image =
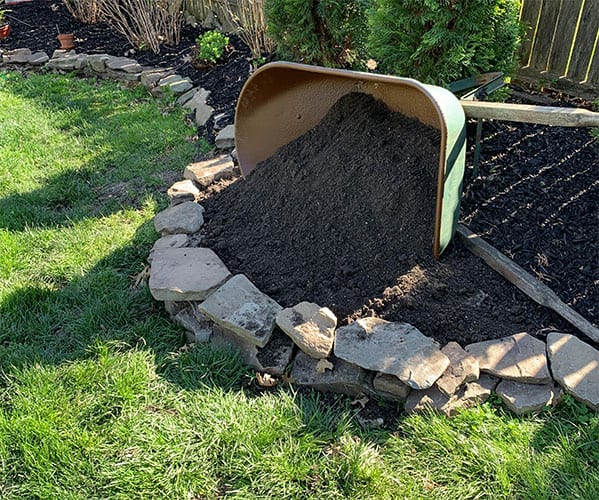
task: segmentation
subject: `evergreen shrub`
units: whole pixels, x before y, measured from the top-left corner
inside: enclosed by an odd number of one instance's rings
[[[519,19],[520,0],[372,0],[372,7],[369,13],[370,33],[368,43],[369,55],[376,60],[380,71],[417,79],[423,82],[441,85],[475,74],[492,71],[502,71],[508,74],[514,70],[516,53],[523,32]]]
[[[363,66],[365,46],[368,34],[368,25],[366,11],[370,4],[370,0],[265,0],[265,9],[268,33],[274,42],[278,56],[284,59],[329,67],[358,68]]]

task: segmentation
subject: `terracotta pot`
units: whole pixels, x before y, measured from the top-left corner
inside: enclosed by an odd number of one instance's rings
[[[74,42],[74,34],[70,33],[68,34],[59,34],[57,37],[60,43],[60,48],[64,50],[69,50],[74,48],[75,47]]]
[[[8,37],[11,29],[9,24],[5,24],[1,26],[0,27],[0,39],[3,39]]]

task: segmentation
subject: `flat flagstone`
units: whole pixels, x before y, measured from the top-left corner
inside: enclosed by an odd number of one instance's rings
[[[177,324],[185,328],[188,341],[194,343],[205,343],[209,341],[213,331],[213,323],[197,309],[197,304],[191,302],[190,306],[178,312],[174,318]]]
[[[373,380],[373,388],[384,397],[402,401],[407,398],[411,391],[410,387],[395,376],[381,373],[377,373]]]
[[[432,339],[425,336],[413,326],[406,323],[393,323],[377,318],[362,318],[347,326],[337,329],[334,352],[337,357],[358,365],[363,368],[397,376],[403,382],[415,389],[424,389],[430,387],[443,373],[449,364],[449,359],[441,352],[437,343]]]
[[[84,54],[74,54],[74,51],[69,51],[71,52],[61,54],[59,57],[50,59],[46,64],[45,67],[52,69],[56,69],[68,71],[73,70],[77,70],[82,68],[86,66],[88,61],[88,55]]]
[[[197,301],[204,300],[232,275],[224,264],[212,250],[205,248],[171,248],[154,251],[150,272],[149,287],[154,299],[164,301]]]
[[[216,137],[215,142],[216,147],[220,149],[227,149],[235,147],[235,129],[234,125],[228,125],[220,131]]]
[[[19,48],[11,50],[2,53],[2,62],[7,63],[27,63],[32,55],[31,49],[27,48]]]
[[[449,358],[450,362],[449,366],[440,378],[434,383],[440,391],[448,395],[454,394],[462,384],[479,379],[479,363],[473,356],[469,354],[456,342],[450,342],[440,350]]]
[[[200,310],[223,328],[242,337],[246,340],[260,347],[264,347],[270,338],[275,325],[275,318],[282,308],[279,304],[256,288],[245,275],[237,275],[230,279],[209,297],[199,306]]]
[[[149,263],[151,263],[155,252],[161,250],[173,248],[180,248],[187,247],[189,243],[189,239],[188,235],[184,234],[174,234],[172,235],[167,235],[160,238],[155,242],[149,254],[147,259]]]
[[[167,70],[159,68],[150,68],[142,71],[140,75],[140,81],[142,85],[148,89],[151,89],[156,86],[161,79],[167,76],[173,72]]]
[[[90,54],[88,57],[88,64],[91,69],[97,73],[106,73],[106,61],[111,57],[107,54]]]
[[[45,52],[41,51],[33,53],[27,60],[27,63],[32,65],[35,66],[40,66],[44,64],[49,61],[49,57]]]
[[[191,89],[193,85],[191,81],[188,77],[183,77],[177,74],[173,74],[159,80],[158,83],[158,87],[163,90],[168,88],[176,95],[180,95]]]
[[[499,339],[470,344],[465,347],[466,351],[476,358],[479,363],[480,370],[502,378],[527,383],[545,384],[551,381],[551,376],[549,372],[546,353],[546,346],[544,342],[526,333],[519,333],[511,336]]]
[[[193,181],[202,186],[206,187],[213,183],[222,179],[228,179],[234,176],[234,164],[230,155],[221,155],[217,157],[206,161],[192,163],[187,166],[184,171],[184,178]]]
[[[332,360],[333,366],[333,370],[318,370],[317,367],[319,361],[302,352],[298,352],[294,360],[290,375],[290,379],[293,384],[307,386],[319,391],[328,392],[341,393],[355,397],[371,393],[372,389],[369,385],[367,379],[367,372],[358,366],[339,359]]]
[[[193,95],[182,104],[184,108],[189,109],[195,111],[198,106],[206,103],[211,93],[211,92],[205,89],[201,88],[197,89],[191,89],[189,92],[193,91]],[[182,100],[186,94],[186,93],[181,96]]]
[[[505,405],[513,412],[520,415],[541,410],[543,407],[556,404],[561,398],[561,390],[553,384],[532,384],[522,383],[511,380],[502,380],[496,388],[496,392],[500,397]]]
[[[333,347],[335,330],[337,323],[337,319],[330,309],[308,302],[302,302],[291,308],[287,308],[280,312],[276,319],[277,324],[303,352],[316,359],[326,358],[330,354]]]
[[[106,67],[111,70],[137,74],[142,72],[142,67],[136,60],[125,57],[110,56],[106,61]]]
[[[197,127],[201,127],[205,126],[212,116],[214,112],[213,108],[207,104],[201,103],[196,107],[195,112],[195,120]]]
[[[163,234],[176,234],[181,233],[188,234],[198,232],[204,223],[203,214],[204,209],[199,204],[189,201],[171,207],[160,212],[155,217],[154,222],[155,230]]]
[[[190,101],[199,90],[199,88],[192,88],[179,96],[176,101],[178,105],[183,106]]]
[[[174,205],[189,201],[195,201],[200,194],[200,192],[196,185],[191,180],[187,179],[185,180],[176,182],[167,190],[167,194],[170,200],[172,205]]]
[[[572,335],[554,332],[547,335],[547,347],[550,364],[554,379],[563,387],[565,391],[594,410],[599,411],[599,351]]]

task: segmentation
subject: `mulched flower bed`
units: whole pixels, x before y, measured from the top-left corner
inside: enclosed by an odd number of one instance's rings
[[[251,66],[251,58],[249,48],[235,35],[228,35],[234,50],[227,52],[225,62],[210,68],[198,70],[188,61],[196,38],[205,30],[183,25],[179,46],[163,46],[159,54],[155,54],[150,51],[136,51],[125,38],[110,26],[103,23],[92,25],[83,24],[72,17],[62,2],[54,0],[36,0],[32,2],[10,6],[11,35],[6,39],[0,41],[0,50],[26,47],[34,51],[45,51],[50,56],[60,45],[57,39],[57,26],[61,33],[73,32],[75,36],[76,51],[80,53],[106,53],[118,56],[127,56],[135,59],[141,64],[146,66],[172,68],[179,74],[189,77],[195,85],[199,85],[211,91],[209,103],[217,113],[226,112],[233,114],[238,95],[250,72]]]
[[[471,228],[555,290],[562,299],[596,325],[599,321],[598,263],[599,247],[597,227],[599,184],[597,172],[598,142],[593,140],[588,129],[549,127],[505,122],[485,123],[479,178],[466,178],[462,218]],[[463,269],[471,282],[461,282],[447,269],[437,276],[422,258],[418,263],[428,278],[430,287],[420,287],[411,298],[399,297],[392,288],[385,293],[368,297],[359,292],[339,313],[348,317],[374,313],[390,319],[417,321],[417,316],[428,314],[427,324],[438,326],[424,333],[438,337],[441,331],[449,332],[446,337],[465,343],[469,334],[479,340],[526,330],[541,336],[551,328],[577,333],[553,313],[532,303],[516,290],[470,256],[458,243],[447,252],[438,271],[448,265]],[[236,36],[230,36],[234,47],[224,63],[208,69],[198,70],[189,64],[189,56],[196,37],[203,30],[184,26],[180,46],[163,48],[160,54],[134,51],[124,38],[107,25],[84,25],[73,19],[60,1],[38,0],[34,2],[12,6],[11,21],[13,31],[8,39],[0,41],[0,49],[25,47],[50,53],[57,48],[56,25],[63,32],[74,31],[78,52],[127,55],[148,66],[170,67],[212,92],[209,103],[219,112],[233,113],[238,95],[250,72],[251,64],[249,51]],[[470,315],[451,313],[447,306],[436,309],[430,305],[436,301],[440,304],[455,296],[474,306]],[[340,264],[339,275],[330,278],[339,281],[341,287],[351,291],[351,283],[359,282],[351,265]],[[265,277],[264,290],[277,298],[277,291],[272,279]],[[579,100],[561,100],[560,95],[552,105],[590,105]],[[406,288],[416,284],[419,278],[408,274],[400,285]],[[497,293],[479,293],[484,283],[487,288],[492,281]],[[480,316],[474,309],[482,305],[488,308]],[[243,270],[243,265],[232,261],[232,269]],[[425,302],[430,306],[426,313],[419,312]],[[504,324],[511,325],[509,332],[501,329]],[[211,189],[209,195],[219,190]]]

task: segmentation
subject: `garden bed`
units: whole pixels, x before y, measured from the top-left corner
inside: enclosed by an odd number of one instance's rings
[[[461,218],[490,242],[549,285],[571,306],[594,323],[598,321],[597,260],[596,202],[599,186],[593,167],[597,162],[597,144],[586,129],[567,129],[511,123],[486,124],[482,149],[480,177],[467,183]],[[267,272],[266,266],[243,266],[239,253],[230,250],[214,236],[214,224],[208,224],[212,239],[233,271],[245,272],[262,288],[286,306],[304,298],[330,305],[345,321],[373,313],[386,319],[412,322],[439,341],[454,340],[464,342],[501,337],[517,331],[527,331],[541,337],[548,331],[555,329],[575,333],[566,323],[549,311],[533,303],[456,243],[437,264],[429,255],[399,254],[400,268],[415,269],[416,274],[405,273],[399,282],[369,283],[356,274],[356,265],[343,262],[338,269],[315,267],[309,271],[323,275],[323,287],[311,283],[310,297],[298,295],[305,292],[307,274],[300,279],[289,278],[286,288]],[[56,24],[63,31],[74,31],[79,52],[128,55],[149,66],[175,67],[176,71],[212,92],[209,102],[217,111],[232,112],[239,92],[249,73],[251,65],[248,49],[233,35],[234,50],[223,64],[204,70],[196,70],[188,61],[192,45],[200,30],[185,26],[179,47],[167,47],[159,54],[132,51],[127,41],[106,25],[87,26],[73,20],[61,3],[42,0],[13,7],[13,35],[0,43],[0,49],[24,47],[50,52],[59,45],[55,38]],[[304,274],[307,262],[298,262],[298,275]],[[208,215],[217,202],[207,199]],[[380,253],[370,250],[373,259]],[[348,299],[341,304],[340,295]]]

